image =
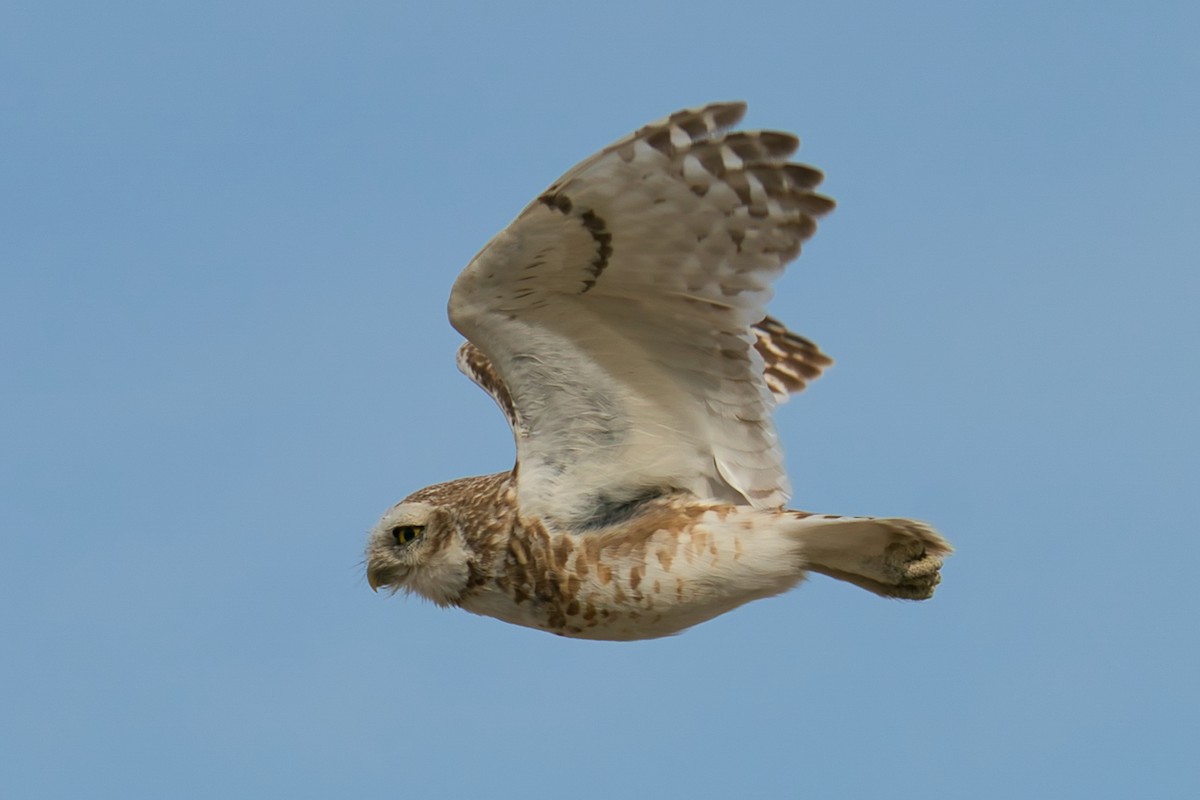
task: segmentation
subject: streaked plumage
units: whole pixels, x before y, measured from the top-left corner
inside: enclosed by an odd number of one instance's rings
[[[386,513],[367,542],[369,583],[414,592],[439,603],[572,637],[627,640],[669,635],[752,600],[786,591],[815,570],[887,596],[922,599],[932,594],[948,544],[927,525],[909,520],[835,517],[784,509],[790,491],[771,415],[774,407],[815,378],[832,362],[815,346],[764,313],[773,282],[834,203],[813,191],[823,176],[812,168],[786,162],[799,140],[783,132],[728,132],[746,110],[742,103],[724,103],[676,113],[611,145],[573,168],[544,192],[472,260],[453,285],[450,320],[468,340],[458,352],[458,367],[494,398],[513,426],[518,462],[511,472],[434,485],[412,495]]]

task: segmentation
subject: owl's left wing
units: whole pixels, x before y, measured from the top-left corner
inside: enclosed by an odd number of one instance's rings
[[[466,351],[459,364],[498,400],[512,421],[517,444],[519,498],[523,511],[580,529],[655,491],[686,490],[700,496],[762,507],[782,506],[790,492],[771,416],[778,395],[797,389],[825,365],[814,346],[765,318],[770,285],[815,229],[815,217],[832,209],[833,202],[813,192],[822,174],[786,160],[799,144],[793,135],[774,132],[725,132],[744,114],[744,104],[730,103],[683,111],[643,128],[589,158],[560,178],[474,258],[455,283],[449,307],[452,324],[486,357],[482,362]]]

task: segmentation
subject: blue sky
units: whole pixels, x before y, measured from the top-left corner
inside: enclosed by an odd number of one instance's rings
[[[0,795],[7,797],[687,796],[692,797],[1197,797],[1200,712],[1194,499],[1200,469],[1196,214],[1200,207],[1200,13],[1194,3],[390,3],[13,3],[0,6],[0,532]],[[746,124],[795,130],[840,206],[781,281],[771,311],[838,359],[834,369],[777,415],[800,509],[928,518],[959,548],[933,601],[901,605],[822,578],[667,640],[626,644],[575,642],[368,591],[359,566],[365,532],[391,503],[427,483],[509,467],[512,439],[491,401],[457,373],[444,304],[457,270],[540,189],[597,147],[679,107],[738,97],[751,103]]]

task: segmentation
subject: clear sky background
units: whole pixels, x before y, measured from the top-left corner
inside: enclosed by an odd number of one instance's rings
[[[41,2],[0,5],[0,795],[7,798],[420,797],[1156,797],[1200,797],[1200,652],[1196,593],[1200,388],[1197,236],[1200,187],[1200,6],[1190,2],[819,2],[557,3]],[[818,576],[790,595],[750,605],[675,638],[633,644],[576,642],[368,590],[360,565],[365,533],[393,502],[428,483],[510,467],[512,439],[493,402],[456,372],[445,304],[453,278],[479,248],[560,173],[607,142],[680,107],[739,97],[751,105],[746,124],[795,130],[840,205],[779,285],[772,312],[835,356],[836,367],[777,414],[800,509],[927,518],[958,546],[934,600],[894,603]]]

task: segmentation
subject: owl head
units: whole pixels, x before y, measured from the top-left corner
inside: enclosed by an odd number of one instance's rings
[[[465,589],[469,576],[467,551],[453,513],[448,508],[423,502],[403,502],[389,509],[369,535],[366,551],[366,570],[368,583],[375,591],[384,586],[394,592],[402,590],[420,595],[442,606],[453,605]]]

